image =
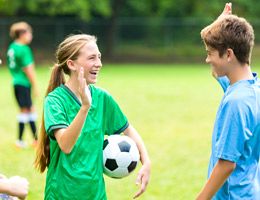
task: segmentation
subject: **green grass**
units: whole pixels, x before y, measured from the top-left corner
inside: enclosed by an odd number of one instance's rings
[[[151,200],[194,199],[206,180],[207,168],[210,151],[211,135],[215,115],[222,93],[221,89],[211,76],[209,67],[205,65],[136,65],[104,65],[97,85],[108,90],[118,102],[130,121],[139,132],[144,140],[152,161],[152,170],[151,179],[146,192],[139,198],[143,200]],[[13,96],[10,76],[5,68],[0,68],[1,89],[2,97],[0,101],[1,112],[0,119],[1,124],[0,129],[1,144],[0,149],[0,172],[10,176],[18,174],[27,178],[30,182],[30,191],[28,199],[33,200],[43,199],[43,195],[45,180],[45,174],[39,174],[32,166],[35,154],[33,147],[25,150],[16,149],[14,145],[17,130],[16,123],[17,108]],[[108,199],[115,200],[121,200],[130,199],[138,189],[134,184],[138,169],[128,177],[120,180],[105,177]],[[35,102],[39,116],[41,116],[43,98],[49,77],[50,71],[47,67],[37,68],[37,74],[41,95]],[[27,126],[25,137],[28,142],[33,139]]]

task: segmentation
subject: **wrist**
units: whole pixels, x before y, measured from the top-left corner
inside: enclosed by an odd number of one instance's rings
[[[84,112],[88,112],[88,111],[90,107],[90,105],[82,105],[80,109]]]
[[[150,169],[151,167],[151,163],[150,159],[145,159],[147,160],[142,161],[142,165],[145,166],[145,167]]]
[[[199,194],[196,198],[196,200],[209,200],[212,198],[208,197],[209,196],[202,192],[200,193]]]
[[[9,194],[10,194],[10,187],[11,189],[10,185],[10,181],[6,178],[0,180],[0,184],[1,188],[0,193]]]

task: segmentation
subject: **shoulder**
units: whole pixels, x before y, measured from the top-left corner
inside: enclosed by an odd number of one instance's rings
[[[19,46],[14,42],[12,42],[8,47],[8,51],[7,49],[8,53],[11,52],[15,52],[19,51]]]
[[[16,52],[16,54],[19,53],[23,54],[25,53],[27,54],[31,52],[31,48],[27,45],[19,44],[15,42],[14,42],[10,44],[8,50],[9,51],[11,50]]]
[[[52,92],[48,93],[46,97],[45,98],[45,102],[50,101],[62,100],[65,93],[64,89],[63,88],[59,86],[60,87],[55,88]]]
[[[91,85],[89,86],[91,91],[92,95],[95,94],[93,95],[97,95],[100,96],[98,95],[107,96],[111,96],[111,95],[106,89],[93,85]]]
[[[25,52],[23,53],[31,54],[31,52],[32,52],[30,47],[27,45],[21,45],[21,51]]]
[[[230,89],[225,96],[223,101],[224,105],[227,105],[235,109],[243,109],[248,108],[253,106],[256,102],[257,97],[256,92],[253,85],[247,84],[242,84],[238,87],[234,88],[228,88]]]
[[[92,99],[97,99],[95,100],[99,99],[99,102],[102,101],[106,104],[108,105],[112,105],[117,104],[117,103],[116,99],[112,96],[110,92],[105,89],[92,85],[90,85],[91,95],[92,95]]]
[[[20,46],[14,41],[9,44],[9,48],[14,48]]]

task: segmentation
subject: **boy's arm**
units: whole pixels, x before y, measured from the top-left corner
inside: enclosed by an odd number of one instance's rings
[[[32,86],[34,93],[35,96],[38,96],[39,94],[36,82],[36,79],[35,68],[34,64],[31,64],[23,68],[24,73],[25,73],[29,80]]]
[[[225,183],[226,179],[228,178],[235,168],[236,167],[236,163],[220,159],[219,159],[212,172],[209,178],[204,187],[197,197],[196,200],[210,200],[224,183]]]

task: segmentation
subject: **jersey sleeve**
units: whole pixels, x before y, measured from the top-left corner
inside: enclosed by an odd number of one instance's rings
[[[107,94],[105,101],[105,113],[104,111],[105,117],[105,134],[110,135],[115,134],[119,134],[125,130],[128,126],[128,121],[126,117],[122,111],[119,106],[116,102],[111,95]]]
[[[227,76],[221,76],[223,77],[218,77],[217,80],[221,86],[224,92],[226,91],[230,84],[230,82]]]
[[[69,126],[69,123],[68,123],[65,110],[61,102],[56,98],[51,96],[47,96],[44,103],[44,124],[46,132],[50,137],[54,139],[54,130],[62,128],[65,128]]]
[[[215,155],[217,158],[227,160],[233,162],[237,162],[242,154],[244,153],[245,142],[249,139],[252,134],[252,127],[248,127],[250,123],[253,119],[254,121],[252,113],[249,107],[246,103],[239,99],[235,99],[224,104],[218,120],[218,132],[215,145]]]
[[[23,52],[21,56],[21,64],[22,68],[26,67],[34,62],[33,55],[31,50],[29,46],[25,46],[27,47],[24,47]]]

